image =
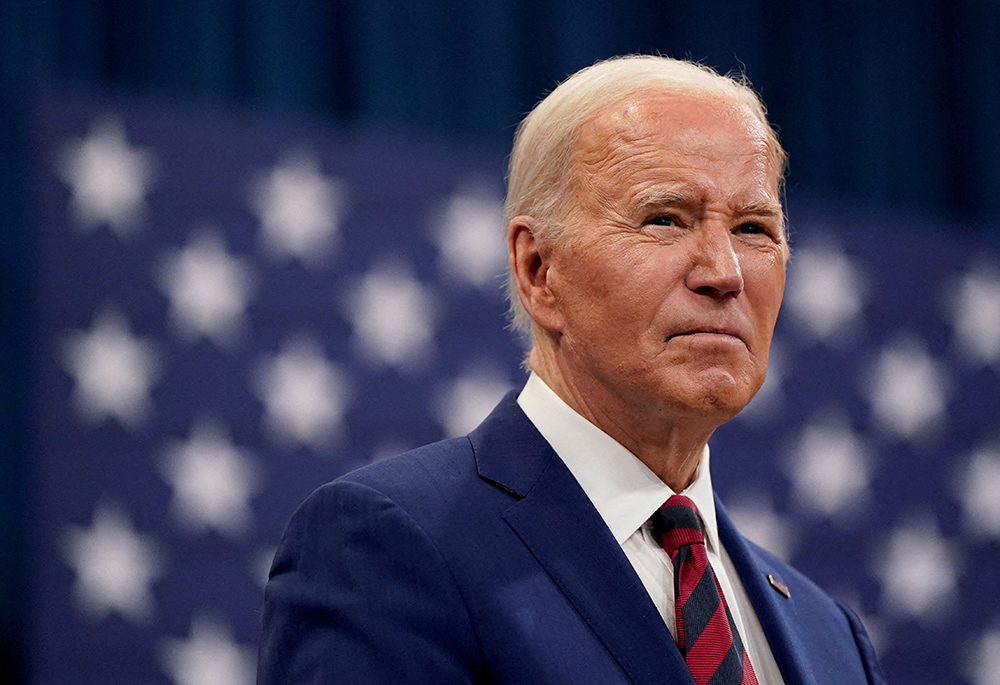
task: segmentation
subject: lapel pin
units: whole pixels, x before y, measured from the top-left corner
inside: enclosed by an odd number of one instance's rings
[[[789,588],[779,579],[772,574],[767,574],[767,579],[772,587],[783,596],[790,599],[791,595]]]

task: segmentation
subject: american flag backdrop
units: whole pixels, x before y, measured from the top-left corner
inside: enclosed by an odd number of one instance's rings
[[[503,153],[452,141],[348,130],[280,115],[243,115],[179,105],[51,92],[39,99],[30,120],[33,263],[32,505],[29,664],[32,683],[132,683],[238,685],[253,682],[262,587],[273,549],[291,512],[313,488],[353,468],[411,447],[470,430],[506,391],[523,383],[522,348],[505,329],[502,277],[505,259],[501,210]],[[1000,674],[1000,254],[963,233],[866,215],[842,206],[796,206],[792,190],[793,256],[767,384],[749,408],[712,438],[715,485],[746,534],[789,560],[863,615],[891,683],[996,685]]]

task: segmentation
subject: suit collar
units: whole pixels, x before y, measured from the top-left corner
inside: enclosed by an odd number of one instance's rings
[[[493,411],[469,436],[474,452],[477,470],[480,477],[520,499],[528,493],[550,460],[557,457],[545,441],[517,405],[516,394],[513,390],[505,396]]]
[[[518,407],[513,392],[507,396],[481,426],[470,435],[480,476],[519,499],[502,515],[624,671],[634,683],[680,682],[678,677],[691,678],[667,628],[617,541],[570,472]]]
[[[629,450],[567,404],[536,374],[532,372],[517,399],[518,405],[572,473],[611,530],[620,545],[639,529],[675,492]],[[709,449],[706,444],[700,460],[695,480],[682,492],[695,503],[701,515],[707,545],[710,551],[717,551],[719,546],[709,460]]]

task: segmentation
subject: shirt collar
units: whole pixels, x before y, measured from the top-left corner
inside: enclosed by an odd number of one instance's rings
[[[535,373],[531,373],[517,400],[518,404],[577,480],[620,544],[634,534],[667,499],[675,493],[644,464],[623,446],[571,408]],[[701,514],[707,546],[716,551],[720,550],[709,464],[709,450],[706,444],[694,481],[682,493],[693,501]]]

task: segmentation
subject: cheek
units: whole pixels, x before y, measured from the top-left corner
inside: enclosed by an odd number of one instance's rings
[[[755,314],[757,326],[766,328],[769,336],[773,327],[782,303],[785,281],[785,271],[784,260],[778,255],[758,255],[756,259],[744,260],[743,268],[745,291]]]
[[[549,284],[562,321],[561,332],[568,337],[565,342],[584,343],[609,326],[607,319],[614,307],[612,302],[619,291],[613,275],[600,262],[584,257],[585,253],[578,256],[569,256],[550,271]]]
[[[595,311],[605,311],[618,317],[629,318],[635,316],[642,307],[642,303],[653,298],[660,272],[653,260],[646,259],[636,251],[620,250],[611,245],[610,249],[595,251],[600,256],[596,259],[580,259],[575,266],[573,276],[573,287]]]

